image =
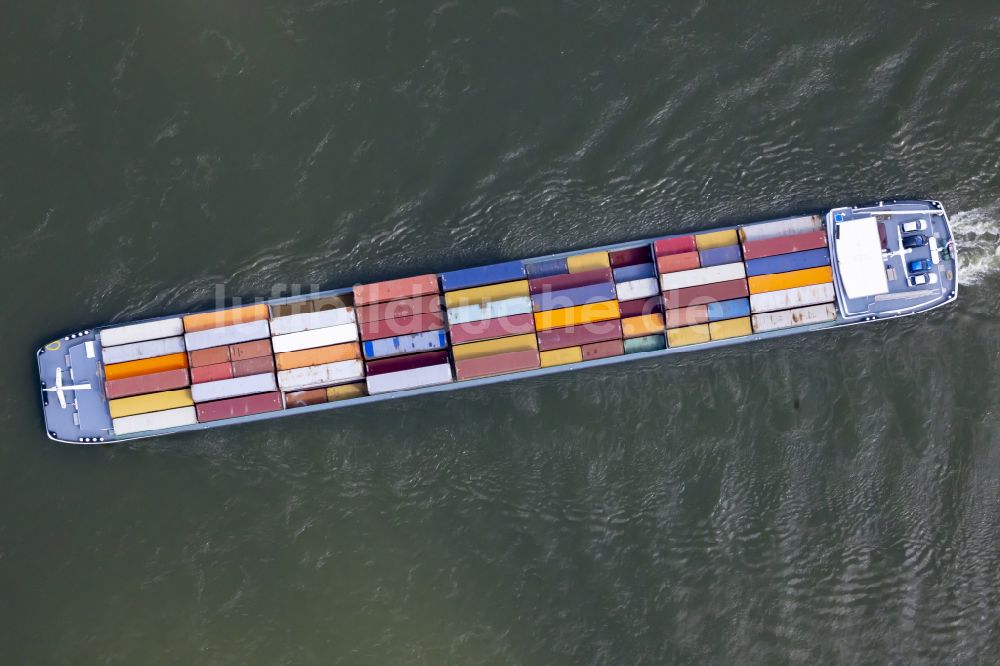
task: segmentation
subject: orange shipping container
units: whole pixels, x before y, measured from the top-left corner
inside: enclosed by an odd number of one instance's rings
[[[642,336],[659,333],[662,333],[665,327],[664,317],[658,313],[649,314],[622,319],[621,323],[624,337],[629,338]]]
[[[593,322],[605,321],[611,319],[616,319],[620,317],[618,301],[614,300],[588,304],[565,308],[534,313],[536,330],[540,331],[555,328],[566,327]]]
[[[229,362],[231,359],[229,346],[221,346],[197,350],[188,352],[189,359],[191,367],[197,367]]]
[[[283,352],[275,355],[277,370],[287,370],[360,358],[360,347],[356,342],[348,343],[289,352]]]
[[[748,277],[748,285],[750,294],[754,294],[801,287],[832,282],[832,270],[829,265],[816,268],[812,268],[784,273],[770,274]]]
[[[267,305],[263,304],[242,307],[188,315],[183,318],[185,332],[195,332],[220,327],[268,319],[269,313]]]
[[[109,381],[119,379],[179,369],[184,369],[188,367],[187,355],[183,351],[179,353],[104,366],[105,379]]]

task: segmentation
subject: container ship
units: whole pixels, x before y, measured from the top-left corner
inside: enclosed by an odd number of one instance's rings
[[[938,201],[894,200],[867,206],[842,207],[819,213],[618,244],[460,270],[377,282],[213,311],[170,316],[79,331],[54,340],[36,351],[45,427],[50,439],[75,444],[103,444],[262,420],[630,360],[660,356],[904,316],[942,306],[957,298],[957,255],[946,211]]]

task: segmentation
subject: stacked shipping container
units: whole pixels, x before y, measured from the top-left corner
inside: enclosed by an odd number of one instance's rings
[[[834,287],[826,234],[820,216],[807,216],[745,226],[740,229],[750,294],[750,305],[754,330],[760,332],[834,320],[836,316]]]
[[[609,252],[609,258],[615,283],[624,341],[621,353],[631,353],[657,350],[665,348],[663,307],[659,294],[658,275],[650,245],[643,245],[634,248]]]
[[[358,286],[354,287],[354,299],[363,345],[367,391],[371,394],[391,392],[452,382],[453,377],[447,351],[448,343],[441,303],[439,282],[436,275],[429,274],[415,277]]]

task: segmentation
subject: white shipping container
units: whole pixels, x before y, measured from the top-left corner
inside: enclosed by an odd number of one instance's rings
[[[121,345],[102,349],[102,359],[104,364],[113,364],[166,355],[185,351],[184,337],[179,337],[164,338]]]
[[[661,275],[661,286],[664,291],[684,288],[745,278],[746,274],[743,262],[732,263],[664,274]]]
[[[282,335],[277,335],[272,338],[272,346],[275,353],[295,351],[356,341],[359,337],[357,326],[352,323],[303,331]]]
[[[758,313],[783,310],[824,303],[832,303],[835,299],[833,283],[821,283],[823,284],[812,285],[750,295],[751,312]]]
[[[271,335],[267,320],[259,320],[249,322],[188,333],[184,336],[189,351],[240,343],[267,338]]]
[[[452,370],[450,364],[437,365],[372,376],[367,377],[368,394],[386,393],[452,382]]]
[[[180,336],[184,334],[182,318],[174,318],[140,323],[104,329],[98,334],[102,347],[109,347],[163,338]]]
[[[756,314],[752,315],[753,328],[755,332],[762,332],[831,321],[835,319],[836,315],[835,307],[831,304],[823,304],[776,312]]]
[[[355,313],[353,307],[345,307],[317,312],[308,312],[278,317],[270,319],[270,327],[272,335],[283,335],[322,328],[355,323]]]
[[[641,279],[623,282],[616,284],[617,299],[620,301],[626,301],[655,296],[659,294],[658,281],[654,278],[645,278]]]
[[[472,304],[448,309],[447,314],[449,325],[454,325],[532,312],[532,302],[530,297],[515,297],[481,304]]]
[[[203,402],[273,391],[277,389],[274,373],[265,373],[203,383],[191,384],[191,390],[192,397],[195,402]]]
[[[364,378],[364,369],[361,361],[355,359],[287,370],[279,371],[277,377],[279,387],[284,391],[300,390],[325,386],[329,386],[347,382],[357,381]]]
[[[753,241],[776,237],[796,235],[821,230],[822,226],[822,217],[818,215],[812,215],[747,225],[740,228],[740,236],[743,241]]]
[[[196,408],[192,405],[178,408],[118,418],[111,420],[115,435],[120,436],[143,432],[197,424]]]

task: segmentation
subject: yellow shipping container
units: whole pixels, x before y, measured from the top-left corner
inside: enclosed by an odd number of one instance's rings
[[[112,400],[108,402],[111,418],[118,418],[140,414],[184,407],[194,405],[190,389],[182,389],[181,390],[167,391],[124,398]]]
[[[711,340],[709,325],[705,324],[667,330],[667,339],[669,347],[676,347],[707,342]]]
[[[567,265],[570,273],[575,273],[604,268],[610,268],[610,261],[607,251],[599,251],[580,255],[576,255],[567,257]]]
[[[184,369],[188,367],[188,359],[187,354],[180,352],[178,353],[126,362],[116,364],[104,365],[105,380],[113,380],[179,369]]]
[[[750,335],[752,332],[750,317],[718,321],[709,323],[710,335],[712,340],[717,340]]]
[[[775,291],[832,282],[832,270],[830,266],[825,266],[782,273],[771,274],[748,277],[749,293],[754,294]]]
[[[532,350],[537,349],[537,340],[534,334],[519,335],[452,346],[453,359],[457,361],[508,352]]]
[[[620,311],[618,301],[612,300],[560,309],[537,312],[534,315],[536,330],[540,331],[555,328],[559,328],[620,318]]]
[[[554,350],[540,352],[540,367],[547,367],[573,363],[577,363],[582,361],[582,352],[581,347],[578,346]]]
[[[652,334],[663,333],[665,327],[665,323],[663,315],[658,313],[631,317],[622,319],[621,323],[623,332],[624,338],[638,337]]]
[[[698,251],[709,249],[734,245],[738,244],[737,232],[734,228],[730,230],[726,230],[704,233],[695,235],[696,244]]]
[[[351,399],[361,397],[367,395],[367,388],[364,382],[356,383],[327,387],[326,392],[328,402]]]
[[[258,304],[244,307],[188,315],[183,318],[185,332],[192,332],[268,319],[269,315],[267,304]]]
[[[448,292],[444,295],[447,309],[469,305],[479,305],[494,301],[512,298],[529,296],[529,288],[527,280],[509,282]]]

